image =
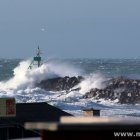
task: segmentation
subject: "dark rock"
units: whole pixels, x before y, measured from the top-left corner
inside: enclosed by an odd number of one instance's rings
[[[83,96],[83,98],[90,98],[94,97],[96,99],[101,98],[113,100],[118,99],[118,102],[122,104],[140,104],[140,80],[126,79],[128,78],[120,77],[116,77],[118,78],[113,78],[110,80],[109,80],[107,85],[105,89],[102,90],[98,89],[92,89]]]
[[[98,89],[96,88],[92,89],[84,95],[83,98],[92,98],[94,97],[96,99],[102,98],[106,100],[110,99],[111,101],[118,99],[118,102],[124,104],[128,104],[126,103],[133,104],[140,104],[140,80],[129,79],[124,77],[116,77],[118,78],[113,78],[107,81],[105,81],[106,83],[106,88],[102,89]],[[80,89],[79,87],[75,88],[74,87],[80,83],[84,78],[80,76],[78,77],[71,77],[65,76],[67,77],[59,77],[51,79],[44,80],[40,82],[37,86],[44,89],[48,91],[59,91],[66,90],[67,92],[67,93],[71,91],[79,91]]]
[[[67,77],[59,77],[51,79],[44,80],[42,81],[38,84],[36,85],[39,86],[41,88],[42,88],[48,91],[56,91],[69,90],[75,86],[80,83],[83,78],[79,76],[80,77],[69,77],[65,76]]]

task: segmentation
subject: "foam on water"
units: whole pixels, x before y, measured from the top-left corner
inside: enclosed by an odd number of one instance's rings
[[[102,99],[96,100],[93,98],[87,99],[83,99],[82,97],[84,93],[89,91],[92,88],[99,88],[101,89],[106,87],[105,82],[107,79],[107,77],[100,73],[91,73],[88,75],[82,75],[84,74],[83,70],[79,69],[72,65],[59,61],[49,61],[45,63],[38,68],[35,68],[31,70],[27,69],[31,61],[30,60],[26,60],[19,63],[19,65],[13,70],[13,74],[14,76],[10,79],[6,81],[1,81],[0,84],[0,97],[15,97],[17,102],[47,102],[52,105],[56,106],[66,111],[75,115],[82,115],[82,109],[86,107],[92,107],[96,109],[101,109],[101,115],[104,116],[111,116],[115,115],[120,116],[124,115],[125,116],[130,115],[140,116],[140,111],[139,109],[140,105],[121,105],[116,103],[117,101],[104,100]],[[60,92],[46,91],[37,87],[35,87],[35,83],[40,81],[46,79],[57,77],[72,76],[77,76],[81,75],[85,78],[84,79],[77,87],[79,87],[82,89],[79,91],[69,91],[71,92],[62,91]]]
[[[93,88],[104,89],[106,86],[105,81],[107,81],[107,79],[103,74],[99,73],[93,74],[94,73],[90,74],[84,77],[85,81],[84,79],[78,86],[82,89],[80,89],[80,93],[86,94],[84,93],[91,91],[89,90]]]
[[[62,64],[59,62],[49,62],[45,63],[39,67],[37,67],[33,69],[32,70],[28,69],[29,64],[30,66],[31,61],[27,60],[28,61],[23,61],[13,70],[14,76],[10,79],[8,81],[4,81],[0,82],[0,89],[6,90],[7,89],[14,89],[12,90],[24,89],[33,87],[36,82],[38,82],[38,83],[42,80],[57,77],[72,76],[76,76],[81,75],[81,71],[80,70],[66,64]]]

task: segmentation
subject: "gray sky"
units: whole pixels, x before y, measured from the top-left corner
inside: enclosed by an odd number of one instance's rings
[[[0,58],[28,58],[34,55],[36,49],[39,44],[42,50],[45,57],[80,58],[140,58],[140,0],[0,0]]]

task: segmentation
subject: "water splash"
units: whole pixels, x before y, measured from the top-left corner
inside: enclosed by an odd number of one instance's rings
[[[42,80],[57,77],[72,76],[76,76],[81,75],[81,73],[80,69],[77,69],[73,67],[75,66],[71,66],[67,64],[62,63],[55,61],[51,61],[43,64],[39,67],[36,67],[33,69],[32,70],[28,69],[28,67],[31,62],[30,60],[28,60],[20,62],[18,66],[13,70],[13,74],[14,76],[10,79],[8,81],[4,81],[0,82],[0,89],[6,90],[7,89],[19,90],[23,89],[32,88],[34,87],[35,83],[39,83]]]
[[[103,89],[106,87],[105,81],[107,81],[107,76],[106,78],[103,74],[99,73],[95,73],[97,74],[92,74],[85,76],[85,80],[84,80],[77,86],[80,87],[81,90],[79,91],[83,94],[85,94],[85,93],[90,91],[90,90],[94,88]]]

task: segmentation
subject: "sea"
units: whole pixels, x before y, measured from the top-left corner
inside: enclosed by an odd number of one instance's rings
[[[140,104],[121,104],[117,102],[117,100],[112,101],[110,100],[106,100],[101,98],[97,100],[93,98],[84,99],[82,96],[92,88],[103,88],[101,82],[113,77],[124,76],[128,78],[136,79],[140,79],[140,59],[57,59],[53,58],[47,59],[43,61],[41,66],[30,69],[28,68],[32,60],[30,59],[22,60],[24,59],[0,59],[0,97],[12,97],[16,98],[16,102],[19,103],[45,102],[61,109],[76,116],[83,116],[83,108],[90,108],[97,109],[101,110],[101,116],[130,117],[140,117]],[[81,76],[85,77],[85,81],[79,84],[82,90],[78,91],[73,91],[69,92],[63,91],[47,91],[35,86],[36,84],[43,80],[58,77],[63,77],[65,76]]]

